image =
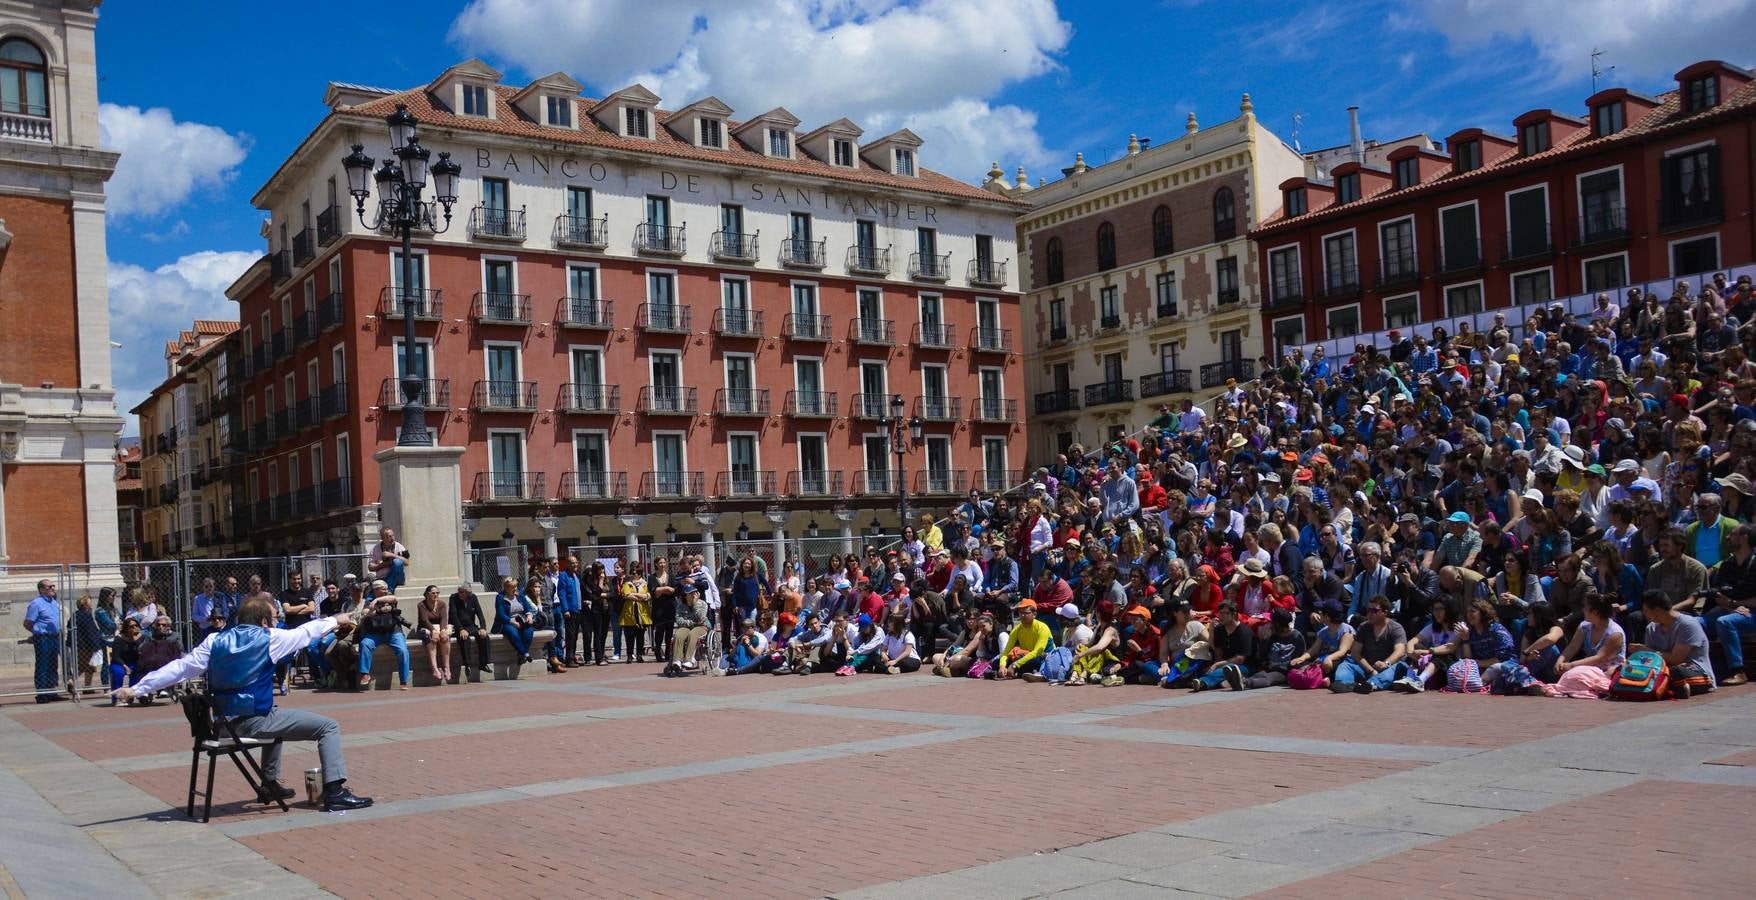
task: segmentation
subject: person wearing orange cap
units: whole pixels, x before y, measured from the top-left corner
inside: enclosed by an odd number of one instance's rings
[[[1052,642],[1052,634],[1047,625],[1036,620],[1037,607],[1035,601],[1027,598],[1019,601],[1014,607],[1017,623],[1009,634],[995,672],[996,680],[1006,680],[1027,672],[1034,672],[1041,666],[1043,655]]]
[[[1136,604],[1127,608],[1123,615],[1125,632],[1122,656],[1119,664],[1113,666],[1102,682],[1106,687],[1127,684],[1156,684],[1158,671],[1156,663],[1161,637],[1159,630],[1153,625],[1151,611],[1143,605]]]

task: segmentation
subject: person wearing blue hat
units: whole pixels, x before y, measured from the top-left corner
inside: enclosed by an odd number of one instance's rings
[[[1473,568],[1482,547],[1481,535],[1472,527],[1472,519],[1468,513],[1457,511],[1446,517],[1447,533],[1440,543],[1427,568],[1435,568],[1448,565]]]

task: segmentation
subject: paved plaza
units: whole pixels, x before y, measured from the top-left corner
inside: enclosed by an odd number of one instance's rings
[[[188,731],[178,709],[16,704],[0,708],[0,882],[8,896],[820,897],[1234,896],[1319,897],[1746,897],[1756,877],[1748,824],[1756,802],[1756,689],[1728,689],[1694,701],[1648,704],[1435,695],[1337,695],[1276,689],[1242,693],[984,683],[927,676],[656,678],[656,665],[620,665],[528,680],[388,693],[296,693],[284,703],[333,715],[343,724],[352,785],[378,800],[371,810],[327,815],[300,803],[288,814],[254,805],[236,771],[221,771],[212,824],[192,824],[180,811],[188,776]],[[311,744],[286,753],[287,783],[316,762]]]

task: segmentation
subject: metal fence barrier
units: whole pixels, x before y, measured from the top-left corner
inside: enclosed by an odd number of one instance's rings
[[[470,578],[482,587],[483,592],[492,595],[498,591],[502,578],[511,577],[522,586],[527,576],[529,559],[527,549],[520,545],[506,547],[474,548],[466,549],[466,558]]]

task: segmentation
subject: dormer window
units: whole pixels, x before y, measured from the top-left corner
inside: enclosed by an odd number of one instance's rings
[[[1683,93],[1683,111],[1687,113],[1695,113],[1715,106],[1718,102],[1718,86],[1717,79],[1712,74],[1685,82]]]
[[[1288,218],[1305,214],[1307,210],[1305,189],[1301,188],[1286,190],[1284,203],[1285,209],[1285,214]]]
[[[699,146],[718,149],[724,147],[723,134],[723,122],[718,119],[703,118],[698,121],[699,137]]]
[[[483,85],[461,84],[463,114],[468,115],[485,117],[489,115],[487,88]]]
[[[1592,112],[1593,134],[1600,137],[1610,135],[1620,132],[1625,126],[1625,115],[1623,103],[1617,102],[1605,104],[1594,108]]]
[[[1395,188],[1404,188],[1413,186],[1419,183],[1420,179],[1418,161],[1416,157],[1411,156],[1397,161],[1394,166],[1393,179]]]
[[[767,130],[768,144],[768,155],[777,158],[791,158],[791,136],[789,132],[783,129],[771,128]]]
[[[546,97],[547,123],[552,126],[563,127],[572,127],[572,110],[573,104],[570,98],[554,96]]]
[[[635,107],[625,107],[623,116],[624,130],[624,137],[650,138],[649,116],[647,109]]]
[[[1481,141],[1471,140],[1458,143],[1453,148],[1455,167],[1458,172],[1468,172],[1480,168],[1482,164]]]
[[[1548,122],[1535,122],[1521,127],[1519,133],[1519,143],[1521,155],[1530,156],[1550,149]]]
[[[833,164],[839,167],[853,168],[855,164],[854,159],[855,154],[853,141],[835,139],[832,143],[833,151]]]
[[[1360,182],[1358,173],[1351,173],[1337,177],[1336,181],[1337,191],[1337,204],[1343,204],[1360,199]]]
[[[913,176],[915,171],[913,151],[905,148],[897,148],[894,152],[894,160],[893,173],[900,175]]]

